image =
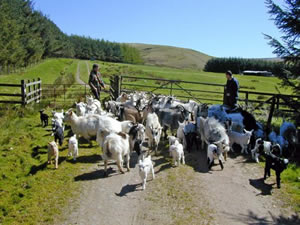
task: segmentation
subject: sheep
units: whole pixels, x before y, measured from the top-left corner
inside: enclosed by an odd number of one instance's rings
[[[126,163],[126,167],[128,172],[130,171],[129,164],[130,157],[130,153],[129,136],[123,132],[115,133],[112,132],[106,136],[103,145],[103,152],[102,157],[104,161],[104,167],[105,174],[103,175],[107,176],[107,168],[108,160],[111,159],[116,160],[117,165],[120,172],[123,174],[125,173],[122,167],[123,165],[123,159],[125,159]]]
[[[288,159],[284,159],[280,158],[279,157],[272,154],[268,155],[266,155],[265,169],[264,172],[264,179],[265,181],[268,175],[269,178],[271,174],[270,171],[271,169],[275,170],[276,174],[276,178],[277,188],[281,188],[280,180],[281,182],[280,174],[286,169],[289,162]]]
[[[79,153],[78,150],[78,141],[76,137],[76,134],[75,134],[69,139],[68,146],[68,156],[72,156],[73,154],[73,160],[76,161],[76,156],[77,158]]]
[[[146,121],[146,134],[148,138],[148,144],[150,149],[155,151],[155,154],[157,154],[157,150],[161,135],[162,129],[161,124],[160,126],[159,120],[155,112],[151,113],[148,113]]]
[[[169,147],[169,151],[172,156],[173,160],[173,164],[176,166],[179,166],[180,165],[180,161],[182,161],[183,166],[185,164],[185,160],[183,148],[182,144],[179,143],[178,140],[175,140],[174,144]]]
[[[271,153],[272,147],[272,143],[267,141],[265,141],[260,138],[259,137],[256,141],[254,149],[251,150],[252,159],[254,159],[258,164],[259,162],[259,155],[262,154],[269,155]]]
[[[41,126],[42,125],[44,127],[48,126],[48,120],[49,116],[45,113],[44,114],[44,110],[43,109],[39,111],[40,113]]]
[[[85,116],[85,115],[87,112],[87,107],[86,103],[81,102],[77,103],[75,101],[76,109],[76,114],[79,116]]]
[[[58,169],[58,164],[59,152],[57,144],[53,141],[51,142],[49,142],[48,145],[48,164],[52,164],[52,160],[51,159],[53,155],[55,157],[54,161],[55,159],[55,169]]]
[[[140,159],[138,164],[139,168],[139,174],[142,180],[142,189],[145,190],[146,186],[147,178],[150,171],[151,171],[152,175],[152,179],[155,179],[155,176],[153,163],[151,159],[151,155],[148,156],[148,157]]]
[[[219,162],[220,165],[222,170],[224,169],[223,163],[224,159],[223,161],[223,155],[219,148],[214,144],[210,144],[209,146],[208,144],[207,153],[207,159],[208,169],[210,170],[214,162],[214,159],[217,158],[218,158]]]
[[[230,144],[230,149],[234,152],[233,148],[232,147],[234,143],[235,143],[241,146],[242,148],[241,153],[242,153],[246,152],[244,153],[248,154],[247,148],[250,141],[251,135],[252,137],[253,130],[249,131],[248,131],[244,129],[244,132],[246,133],[240,133],[233,131],[229,130],[228,133]]]

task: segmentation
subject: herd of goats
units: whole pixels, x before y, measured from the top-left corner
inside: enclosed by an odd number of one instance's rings
[[[270,175],[270,169],[275,169],[278,189],[280,186],[280,173],[287,167],[288,159],[295,151],[298,141],[298,136],[296,126],[289,122],[284,122],[280,128],[280,133],[276,134],[273,130],[270,134],[265,134],[262,124],[255,120],[254,116],[245,110],[239,109],[233,113],[227,113],[226,107],[222,105],[212,105],[200,104],[193,101],[183,102],[173,96],[156,95],[143,92],[128,93],[123,93],[115,100],[106,101],[103,110],[100,101],[90,96],[86,96],[86,102],[76,103],[76,112],[71,109],[66,112],[52,112],[52,128],[54,141],[48,143],[48,163],[52,163],[51,158],[55,156],[55,168],[58,168],[59,149],[57,144],[62,145],[64,138],[64,124],[69,124],[74,135],[68,140],[69,154],[75,161],[78,154],[78,136],[82,137],[88,141],[94,136],[102,150],[102,157],[104,161],[104,169],[106,177],[108,160],[115,160],[120,172],[124,174],[123,165],[124,161],[129,172],[130,155],[134,150],[138,155],[138,163],[143,189],[145,189],[147,177],[150,171],[154,179],[154,170],[150,152],[157,154],[160,139],[169,139],[169,152],[175,166],[185,162],[184,155],[189,154],[194,145],[199,149],[198,144],[201,140],[201,149],[207,151],[207,165],[210,170],[216,158],[223,169],[229,151],[235,151],[239,148],[242,154],[248,154],[249,149],[254,161],[259,162],[259,156],[263,155],[266,160],[264,178]],[[49,116],[41,110],[40,115],[42,126],[47,126]],[[148,143],[148,150],[142,146],[146,139]],[[166,134],[169,129],[172,136]]]

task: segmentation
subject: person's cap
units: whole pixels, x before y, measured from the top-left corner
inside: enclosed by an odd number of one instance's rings
[[[232,73],[229,69],[227,72],[226,70],[226,74],[230,76],[232,76]]]

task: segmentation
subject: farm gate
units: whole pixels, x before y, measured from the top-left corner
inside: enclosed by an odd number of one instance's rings
[[[1,100],[0,98],[0,103],[13,104],[20,104],[24,106],[32,102],[39,102],[41,99],[42,95],[42,91],[41,84],[42,86],[42,82],[39,77],[37,80],[33,79],[32,81],[28,80],[27,81],[23,80],[21,80],[21,84],[16,84],[0,83],[0,88],[1,92],[0,94]]]

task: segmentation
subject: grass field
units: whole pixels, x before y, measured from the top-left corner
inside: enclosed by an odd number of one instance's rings
[[[181,48],[169,46],[156,45],[146,44],[129,44],[131,45],[139,50],[144,61],[145,65],[163,66],[182,69],[189,68],[200,70],[202,70],[208,60],[212,58],[211,56],[205,54],[191,49]]]

